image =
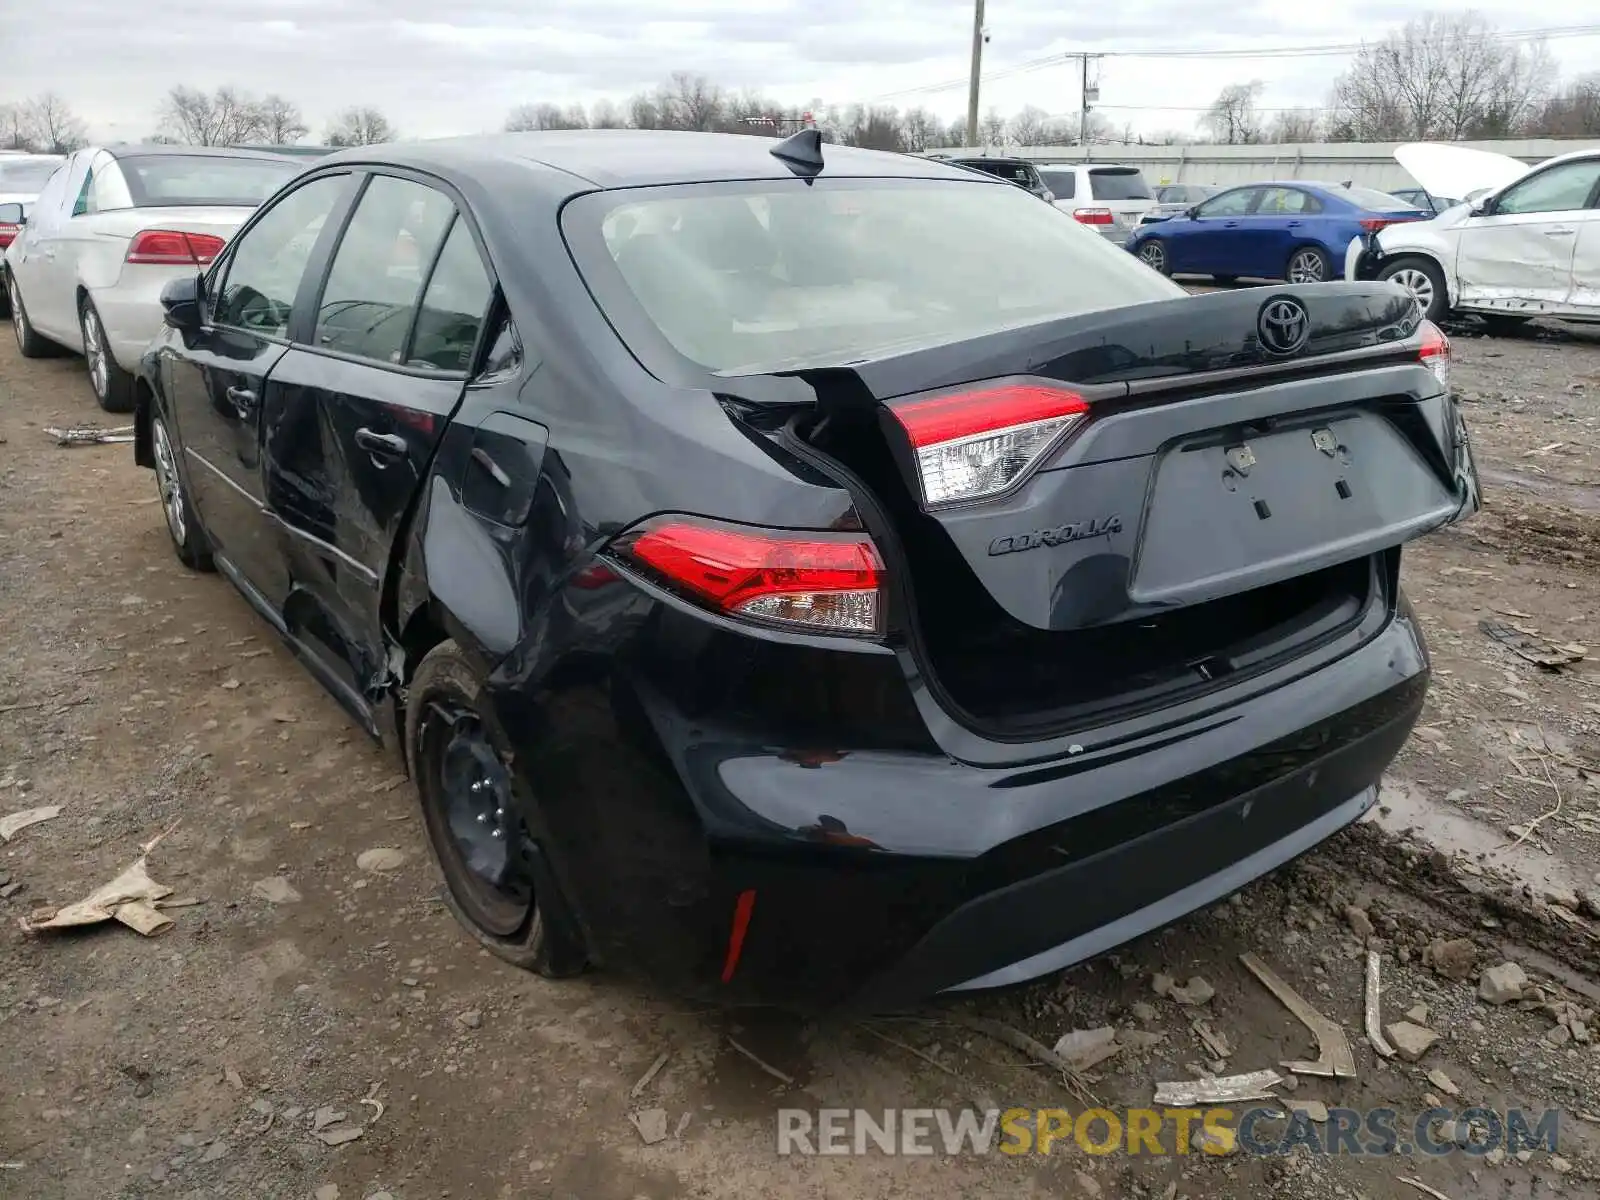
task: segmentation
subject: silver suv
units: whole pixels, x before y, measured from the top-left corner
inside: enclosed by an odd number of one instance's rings
[[[1138,226],[1143,216],[1156,202],[1138,167],[1122,165],[1093,163],[1089,164],[1039,164],[1040,175],[1054,196],[1054,205],[1120,247]]]

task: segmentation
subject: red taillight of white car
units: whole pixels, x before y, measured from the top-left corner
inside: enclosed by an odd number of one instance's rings
[[[204,266],[210,264],[225,246],[225,240],[214,235],[166,230],[143,230],[132,238],[125,256],[127,264],[150,265]]]
[[[891,413],[905,432],[914,454],[924,505],[928,508],[992,498],[1015,486],[1088,412],[1088,402],[1071,390],[1043,384],[992,384],[892,405]]]
[[[1096,207],[1083,207],[1073,210],[1073,216],[1078,222],[1089,225],[1110,225],[1114,223],[1114,216],[1110,208]]]
[[[1419,359],[1435,376],[1448,392],[1450,382],[1451,345],[1447,337],[1433,322],[1424,320],[1419,329],[1421,344]]]
[[[659,585],[725,616],[821,634],[874,635],[883,632],[885,568],[880,554],[868,534],[771,530],[672,514],[650,519],[621,536],[612,548],[617,560]]]
[[[21,232],[21,226],[13,223],[0,223],[0,250],[7,249]]]

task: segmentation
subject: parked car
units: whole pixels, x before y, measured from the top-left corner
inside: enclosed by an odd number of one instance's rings
[[[993,156],[947,157],[937,156],[941,161],[1003,179],[1048,202],[1054,199],[1037,168],[1026,160]]]
[[[1138,167],[1111,164],[1052,164],[1039,169],[1053,195],[1056,206],[1104,237],[1120,246],[1156,202]]]
[[[1127,243],[1127,249],[1158,272],[1211,275],[1219,282],[1230,283],[1241,277],[1285,280],[1295,283],[1315,283],[1335,279],[1351,238],[1399,222],[1421,220],[1430,215],[1387,194],[1364,187],[1302,181],[1287,181],[1247,185],[1226,190],[1185,213],[1153,226],[1142,226]]]
[[[6,250],[20,232],[34,201],[51,174],[65,159],[59,155],[19,153],[0,153],[0,317],[9,316],[9,294],[5,284],[4,256]]]
[[[1600,151],[1582,150],[1558,156],[1533,168],[1508,157],[1459,147],[1415,144],[1398,148],[1395,156],[1426,188],[1453,191],[1469,200],[1423,223],[1387,229],[1350,241],[1346,256],[1346,278],[1392,281],[1409,289],[1429,319],[1442,320],[1452,312],[1473,313],[1498,332],[1514,329],[1536,315],[1580,322],[1600,321]]]
[[[1476,510],[1476,476],[1459,411],[1443,383],[1449,345],[1400,287],[1367,283],[1192,296],[1008,185],[928,159],[826,145],[810,130],[776,144],[740,135],[573,130],[349,149],[310,165],[257,212],[212,265],[166,285],[166,323],[144,359],[134,454],[153,470],[172,543],[184,564],[220,569],[369,733],[404,750],[452,911],[494,955],[554,975],[602,963],[730,1003],[886,1008],[940,991],[1008,983],[1060,969],[1225,896],[1358,818],[1422,709],[1429,667],[1419,625],[1398,586],[1400,545]]]
[[[1218,193],[1221,189],[1217,186],[1193,184],[1170,184],[1158,187],[1155,191],[1155,204],[1142,215],[1140,224],[1158,223],[1182,214]]]
[[[163,323],[158,294],[164,283],[210,262],[253,209],[297,169],[298,163],[281,155],[225,149],[156,145],[89,148],[76,152],[52,174],[5,256],[12,323],[22,355],[37,358],[61,347],[83,354],[96,400],[106,411],[130,411],[134,406],[134,375],[142,352]]]

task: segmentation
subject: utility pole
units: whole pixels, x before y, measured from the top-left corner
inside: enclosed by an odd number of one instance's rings
[[[1087,137],[1091,101],[1098,101],[1099,92],[1098,87],[1091,88],[1089,81],[1090,60],[1101,56],[1083,53],[1079,55],[1081,66],[1081,94],[1079,144],[1083,150],[1085,161],[1092,157]]]
[[[984,0],[975,0],[975,11],[972,46],[967,128],[967,139],[970,147],[979,147],[979,88],[982,56],[984,20]]]

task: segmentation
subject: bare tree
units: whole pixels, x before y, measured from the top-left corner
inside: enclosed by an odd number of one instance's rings
[[[1008,122],[998,109],[992,107],[979,123],[979,131],[982,145],[987,146],[1003,147],[1007,145]]]
[[[906,111],[901,120],[903,142],[908,151],[919,152],[945,145],[945,130],[936,116],[924,108],[916,107]]]
[[[725,120],[727,107],[723,90],[704,76],[685,72],[674,72],[668,86],[662,90],[658,106],[665,117],[669,128],[705,131],[715,130]]]
[[[1553,88],[1554,66],[1541,43],[1520,46],[1497,39],[1495,29],[1481,13],[1470,10],[1458,13],[1431,13],[1415,19],[1359,53],[1334,86],[1329,103],[1331,133],[1343,140],[1444,140],[1515,131],[1535,118]]]
[[[57,93],[45,92],[29,101],[26,107],[26,120],[31,130],[34,143],[42,152],[57,154],[71,153],[87,144],[87,132],[85,124]]]
[[[855,105],[846,111],[838,126],[839,140],[845,144],[872,149],[895,151],[902,151],[906,148],[899,113],[895,108],[865,105]]]
[[[1567,137],[1600,136],[1600,72],[1591,72],[1569,84],[1546,103],[1533,131],[1546,136]]]
[[[655,97],[644,93],[638,93],[628,100],[627,118],[629,126],[635,129],[658,129],[667,127],[665,117]]]
[[[1008,132],[1011,142],[1019,146],[1034,146],[1043,144],[1044,134],[1049,115],[1042,109],[1030,105],[1023,108],[1009,120]]]
[[[1257,109],[1257,102],[1264,86],[1260,80],[1226,85],[1198,122],[1217,142],[1225,144],[1246,144],[1258,141],[1260,134],[1260,115]]]
[[[290,145],[296,143],[310,131],[297,104],[275,94],[268,94],[257,106],[263,140],[272,145]]]
[[[506,131],[558,130],[587,128],[589,124],[588,117],[582,105],[573,105],[563,109],[552,103],[543,102],[518,106],[508,115],[505,125]]]
[[[179,142],[204,146],[224,146],[266,140],[266,120],[263,106],[247,95],[231,87],[220,87],[212,94],[179,85],[170,91],[162,108],[163,130]]]
[[[590,125],[597,129],[612,129],[623,128],[626,123],[625,117],[614,101],[602,98],[590,106]]]
[[[398,133],[380,111],[372,107],[357,106],[348,109],[339,114],[330,125],[326,137],[327,145],[345,147],[371,145],[393,141],[398,138]]]
[[[7,103],[0,106],[0,149],[17,150],[32,150],[36,147],[37,135],[27,104]]]
[[[1308,109],[1298,109],[1277,112],[1266,127],[1264,141],[1280,144],[1311,143],[1322,141],[1321,117],[1319,111]]]

